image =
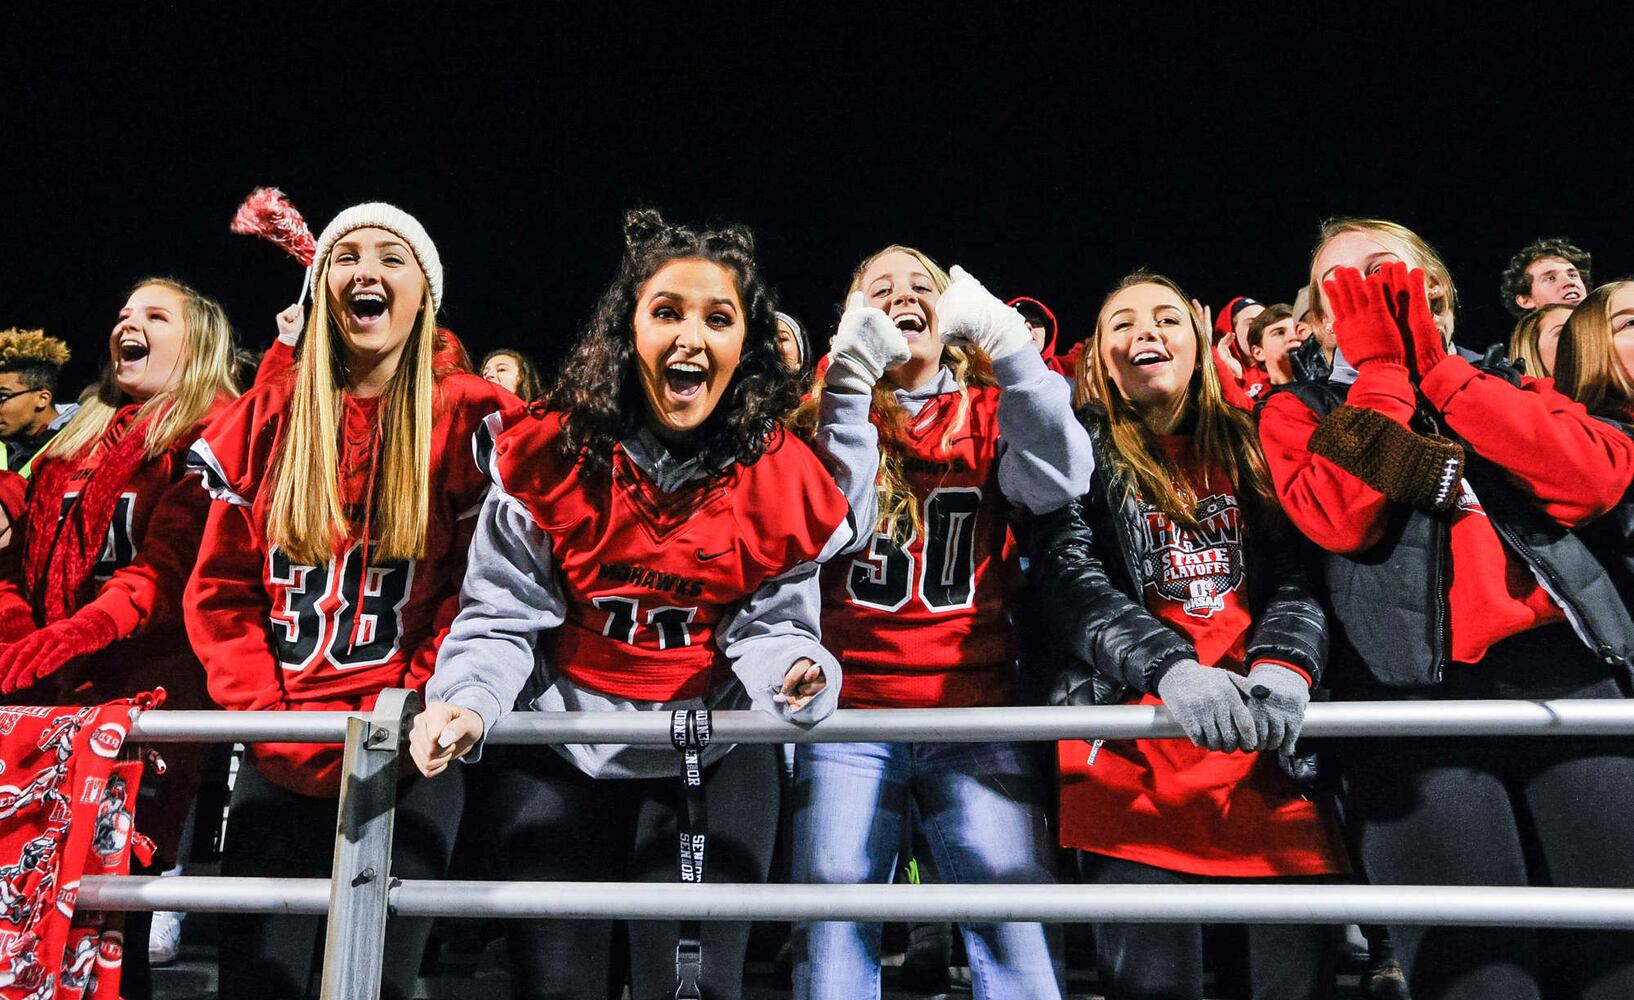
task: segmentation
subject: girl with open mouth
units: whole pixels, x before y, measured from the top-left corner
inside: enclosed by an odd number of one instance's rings
[[[833,711],[840,682],[837,660],[818,643],[818,565],[857,541],[850,506],[813,450],[783,429],[779,420],[796,402],[796,381],[779,356],[772,298],[755,265],[751,235],[742,227],[703,230],[667,224],[655,211],[634,211],[625,218],[626,256],[543,404],[490,418],[478,451],[493,484],[477,520],[463,602],[411,737],[411,752],[425,775],[440,774],[457,758],[477,759],[503,812],[490,816],[498,869],[515,879],[673,881],[677,873],[678,757],[672,748],[591,745],[481,749],[483,736],[522,699],[527,710],[673,711],[750,706],[789,720],[816,721]],[[776,746],[707,744],[701,755],[706,831],[706,878],[745,883],[765,881],[779,816],[779,760]],[[608,997],[613,931],[610,921],[510,921],[513,997]],[[677,997],[679,979],[713,1000],[739,998],[749,924],[704,922],[700,981],[678,967],[676,923],[632,922],[629,926],[629,995],[637,1000]]]
[[[1088,488],[1090,469],[1089,441],[1071,416],[1068,383],[1045,366],[1022,316],[957,267],[951,277],[920,250],[892,245],[868,258],[855,271],[823,380],[800,416],[834,457],[846,495],[875,488],[875,454],[883,469],[866,550],[824,568],[823,630],[847,672],[840,705],[851,708],[957,707],[1010,704],[1016,693],[1014,633],[1004,603],[1020,584],[1020,566],[1006,543],[1009,520],[1018,507],[1040,514],[1062,506]],[[913,802],[942,876],[974,883],[1046,883],[1054,880],[1044,807],[1047,784],[1032,752],[1020,744],[800,744],[795,759],[794,871],[797,882],[864,883],[889,881]],[[880,925],[817,921],[795,927],[796,997],[852,1000],[880,996]],[[1061,996],[1058,954],[1042,924],[972,924],[963,929],[977,998]]]
[[[370,202],[340,212],[318,238],[312,307],[293,369],[272,372],[228,410],[194,446],[189,459],[214,498],[187,598],[188,632],[208,672],[211,696],[225,709],[368,711],[383,688],[424,688],[458,599],[474,513],[486,489],[485,478],[470,460],[472,435],[483,417],[518,401],[499,386],[442,364],[435,316],[444,290],[437,248],[418,220],[394,206]],[[223,861],[224,875],[327,877],[340,783],[339,747],[261,743],[251,746],[232,795],[233,830]],[[314,916],[238,915],[222,918],[220,993],[223,998],[305,997],[322,922]],[[465,785],[457,777],[440,783],[406,778],[399,786],[392,875],[403,878],[440,878],[446,870],[463,805]],[[393,918],[387,936],[383,997],[411,998],[431,920]]]
[[[41,452],[34,467],[27,511],[19,524],[22,573],[0,584],[0,697],[39,704],[95,704],[165,687],[167,709],[209,708],[203,672],[184,634],[180,608],[209,501],[184,472],[187,449],[236,394],[231,375],[232,329],[220,305],[178,281],[154,278],[133,287],[109,336],[107,366],[68,424]],[[166,747],[167,771],[142,782],[136,822],[159,845],[160,854],[146,874],[161,872],[173,864],[185,816],[198,785],[206,748],[196,745]],[[151,913],[132,913],[126,918],[123,996],[149,997],[147,937]]]
[[[1095,445],[1095,474],[1084,498],[1031,524],[1032,571],[1063,651],[1052,687],[1054,704],[1162,704],[1192,740],[1060,741],[1061,846],[1074,849],[1082,881],[1094,884],[1186,885],[1235,879],[1332,880],[1350,869],[1336,826],[1290,775],[1306,704],[1324,665],[1329,631],[1301,548],[1278,505],[1251,418],[1227,400],[1218,366],[1209,357],[1208,329],[1178,285],[1162,275],[1138,272],[1124,279],[1104,301],[1080,370],[1090,401],[1077,413]],[[1100,980],[1108,997],[1201,998],[1204,994],[1203,930],[1198,924],[1100,924],[1094,933]],[[1315,999],[1331,995],[1337,944],[1331,927],[1294,925],[1232,928],[1231,947],[1246,955],[1247,995]]]

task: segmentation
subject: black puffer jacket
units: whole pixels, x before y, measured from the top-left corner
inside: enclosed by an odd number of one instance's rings
[[[1151,614],[1144,605],[1138,570],[1145,556],[1138,512],[1122,479],[1113,475],[1107,453],[1109,441],[1100,409],[1092,404],[1078,411],[1094,445],[1096,466],[1090,494],[1031,522],[1031,574],[1038,597],[1064,649],[1048,700],[1055,706],[1121,703],[1129,689],[1156,694],[1158,683],[1176,662],[1197,657],[1189,639]],[[1254,625],[1247,649],[1249,663],[1269,659],[1294,664],[1319,681],[1327,653],[1328,621],[1314,590],[1309,543],[1275,517],[1282,529],[1261,529],[1245,541],[1246,576]]]

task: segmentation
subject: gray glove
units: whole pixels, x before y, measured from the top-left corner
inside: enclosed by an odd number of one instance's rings
[[[824,377],[825,385],[832,390],[868,395],[887,369],[906,362],[911,357],[906,338],[882,310],[868,306],[862,292],[851,294],[831,345],[829,367]]]
[[[1245,702],[1245,695],[1234,680],[1236,675],[1228,669],[1201,666],[1196,660],[1187,659],[1174,664],[1159,682],[1157,694],[1171,715],[1194,744],[1214,751],[1255,750],[1259,745],[1255,719]]]
[[[1263,662],[1256,665],[1247,676],[1231,675],[1238,688],[1248,695],[1248,706],[1254,720],[1259,745],[1266,750],[1292,756],[1310,698],[1310,685],[1298,672],[1279,665]]]

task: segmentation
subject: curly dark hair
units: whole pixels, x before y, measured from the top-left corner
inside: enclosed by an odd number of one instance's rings
[[[703,259],[724,267],[732,276],[744,310],[745,338],[739,364],[715,409],[697,431],[697,454],[709,468],[727,469],[734,463],[754,464],[780,431],[780,419],[798,403],[797,380],[785,367],[778,352],[773,294],[755,264],[753,234],[737,223],[707,229],[668,224],[654,209],[627,211],[623,225],[626,250],[617,276],[601,297],[589,322],[569,353],[547,398],[548,409],[562,413],[564,454],[577,458],[585,472],[604,475],[612,469],[613,446],[640,428],[647,405],[634,355],[634,311],[642,288],[659,269],[673,260]]]
[[[1513,315],[1518,317],[1528,312],[1515,302],[1517,297],[1530,295],[1532,291],[1527,269],[1539,259],[1553,257],[1564,259],[1577,269],[1587,290],[1593,289],[1590,271],[1592,258],[1589,252],[1573,244],[1565,237],[1537,239],[1525,246],[1511,258],[1502,275],[1501,294],[1505,308]]]

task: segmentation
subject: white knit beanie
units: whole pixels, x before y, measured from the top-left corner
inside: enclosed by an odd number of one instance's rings
[[[434,310],[439,309],[443,288],[443,272],[436,246],[418,220],[406,212],[387,203],[375,202],[355,205],[340,212],[324,229],[316,242],[312,281],[316,282],[318,272],[335,242],[347,233],[363,228],[380,228],[394,233],[409,245],[428,281]],[[314,285],[312,294],[317,295],[321,291]]]

